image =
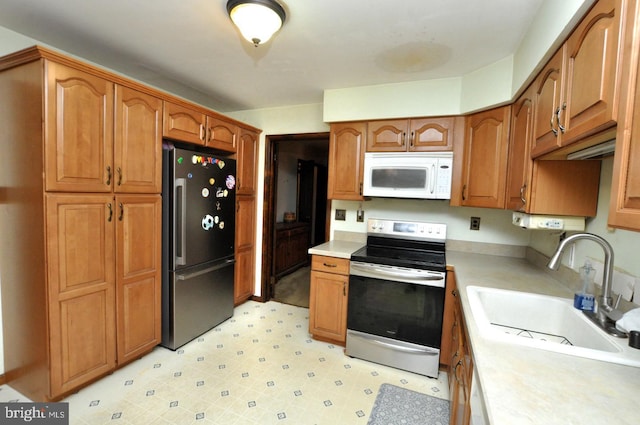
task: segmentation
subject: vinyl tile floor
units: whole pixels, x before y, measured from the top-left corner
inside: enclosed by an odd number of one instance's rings
[[[308,309],[271,301],[266,303],[249,301],[235,308],[233,317],[175,351],[161,347],[63,400],[69,404],[70,424],[88,425],[109,424],[135,424],[154,425],[183,424],[205,425],[214,424],[234,425],[271,424],[329,424],[333,425],[366,424],[381,383],[388,383],[448,400],[448,386],[445,372],[440,372],[438,380],[346,356],[343,347],[313,340],[308,333]],[[28,400],[8,386],[0,386],[0,402]]]

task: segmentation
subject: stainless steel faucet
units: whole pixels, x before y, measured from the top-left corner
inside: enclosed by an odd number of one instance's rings
[[[561,258],[566,246],[578,240],[590,240],[597,243],[603,248],[605,257],[604,264],[602,288],[602,292],[598,300],[598,319],[603,326],[608,318],[615,322],[622,317],[622,313],[613,306],[611,290],[612,290],[613,262],[614,256],[613,249],[607,241],[598,235],[587,233],[578,233],[567,237],[561,241],[558,247],[548,263],[547,267],[552,270],[558,270],[561,262]]]

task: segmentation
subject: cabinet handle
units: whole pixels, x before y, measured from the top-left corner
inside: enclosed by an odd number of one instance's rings
[[[346,293],[346,282],[343,282],[343,296],[347,297],[345,296],[347,295]]]
[[[117,171],[118,175],[118,181],[117,185],[120,186],[121,186],[122,182],[122,171],[121,167],[118,167],[116,171]]]
[[[402,135],[402,139],[401,143],[403,147],[404,146],[406,145],[406,132],[403,132]]]
[[[206,136],[206,127],[202,125],[200,127],[200,132],[199,137],[204,143]]]
[[[111,203],[108,203],[107,206],[109,213],[108,218],[108,222],[111,222],[112,220],[113,212]]]
[[[526,205],[526,199],[524,196],[526,189],[527,186],[526,183],[521,187],[520,192],[520,199],[523,205],[523,210]]]
[[[411,132],[410,141],[410,146],[413,147],[415,142],[415,132],[413,131]]]
[[[462,200],[465,201],[466,199],[466,193],[465,195],[467,186],[466,183],[464,186],[463,184],[462,193]]]
[[[111,167],[109,166],[106,167],[107,174],[107,178],[106,185],[111,185],[111,178],[112,176],[111,171]]]
[[[361,197],[363,194],[363,183],[360,183],[359,188],[359,193]]]
[[[564,134],[565,132],[565,127],[560,124],[561,120],[560,116],[560,112],[566,110],[566,102],[564,102],[561,109],[559,106],[556,111],[557,121],[559,130]]]
[[[553,119],[554,121],[554,115],[556,118],[559,111],[559,107],[554,114],[553,112],[550,121],[550,126],[552,133],[553,131],[554,136],[557,136],[558,134],[558,133],[557,129],[554,128],[554,124]]]
[[[123,205],[122,203],[119,203],[120,214],[119,215],[118,220],[121,221],[123,220],[123,216],[124,212]]]
[[[326,267],[332,268],[336,268],[337,266],[337,264],[332,264],[324,263],[322,264]]]
[[[463,384],[462,380],[458,377],[458,366],[462,365],[463,363],[462,359],[458,361],[454,368],[454,375],[457,382],[461,385],[463,385]]]

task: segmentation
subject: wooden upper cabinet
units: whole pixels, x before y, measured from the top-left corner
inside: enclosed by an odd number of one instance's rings
[[[45,178],[47,191],[102,192],[110,192],[114,176],[113,163],[113,83],[85,72],[46,60],[45,65],[45,112]]]
[[[207,129],[206,146],[230,152],[236,152],[238,146],[236,146],[239,128],[235,125],[220,119],[211,117],[207,117]]]
[[[612,185],[608,219],[608,226],[640,231],[640,118],[637,111],[640,106],[640,57],[637,53],[640,49],[640,26],[632,24],[640,20],[640,10],[631,8],[626,28],[629,44],[627,52],[637,52],[626,56],[622,66],[626,72],[623,87],[624,98],[620,115],[622,120],[618,125],[613,170]]]
[[[531,153],[534,158],[579,141],[615,126],[618,118],[619,84],[622,72],[621,61],[624,42],[622,35],[625,29],[624,20],[628,3],[621,0],[599,0],[589,12],[540,74],[536,80],[534,142]]]
[[[367,123],[363,122],[343,123],[331,124],[328,166],[328,199],[353,200],[362,200],[364,157],[364,150],[366,142]]]
[[[530,86],[512,106],[512,111],[509,146],[508,167],[506,193],[506,209],[524,211],[531,189],[530,178],[532,161],[530,155],[530,147],[533,134],[533,86]]]
[[[600,161],[536,160],[532,160],[529,154],[529,147],[532,141],[533,87],[529,87],[512,106],[506,197],[506,209],[535,214],[542,214],[592,216],[596,215],[600,170]]]
[[[237,195],[255,195],[256,191],[257,152],[258,142],[258,133],[241,128],[239,132],[237,161]]]
[[[618,118],[619,79],[620,75],[618,64],[621,47],[622,16],[626,13],[622,0],[599,0],[567,40],[565,50],[566,77],[559,121],[561,127],[561,145],[568,145],[584,137],[615,125]]]
[[[164,101],[163,118],[163,136],[172,139],[199,145],[204,145],[205,141],[207,117],[204,113],[179,105],[170,102]]]
[[[441,118],[426,118],[374,121],[366,123],[368,128],[366,152],[394,152],[417,151],[451,151],[453,147],[453,139],[454,117],[443,117]]]
[[[468,206],[498,208],[505,208],[505,189],[506,183],[508,143],[511,106],[506,106],[470,115],[466,119],[464,154],[463,184],[461,197],[463,206]]]
[[[126,87],[118,85],[115,92],[114,176],[114,192],[143,193],[160,193],[162,189],[162,100]]]
[[[534,132],[533,141],[531,149],[531,156],[536,157],[548,152],[552,151],[560,147],[560,131],[558,128],[558,115],[560,111],[562,76],[564,53],[564,48],[561,48],[540,73],[534,82],[534,101],[535,113]]]

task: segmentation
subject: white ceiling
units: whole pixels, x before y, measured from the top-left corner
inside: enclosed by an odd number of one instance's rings
[[[322,102],[323,90],[460,76],[502,59],[515,51],[543,0],[279,0],[287,12],[287,19],[281,31],[268,43],[257,48],[242,39],[229,20],[225,0],[0,0],[0,25],[49,45],[222,112]]]

